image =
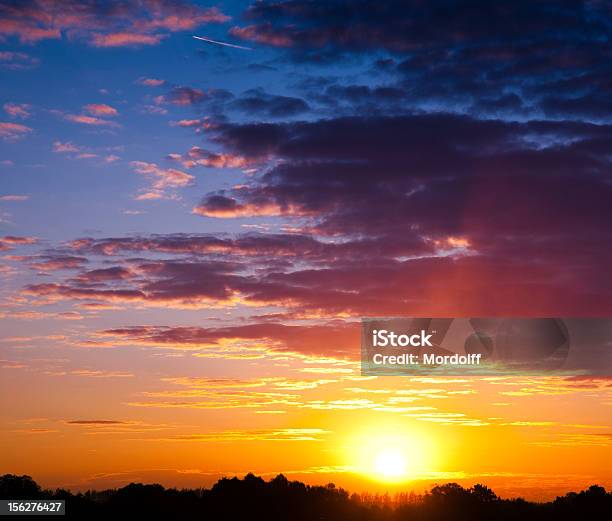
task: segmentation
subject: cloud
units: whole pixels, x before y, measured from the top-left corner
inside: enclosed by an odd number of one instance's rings
[[[291,47],[293,43],[292,39],[287,35],[280,34],[279,32],[273,31],[270,25],[266,23],[257,26],[253,25],[244,27],[235,26],[230,29],[230,33],[231,35],[244,40],[252,41],[278,47]]]
[[[382,7],[363,0],[349,3],[339,0],[327,2],[323,7],[306,1],[291,1],[273,2],[265,0],[251,4],[243,15],[252,25],[232,28],[231,33],[240,38],[279,47],[296,47],[303,51],[314,48],[323,53],[346,51],[365,52],[380,50],[412,53],[438,46],[458,46],[463,43],[473,41],[494,44],[487,49],[493,56],[509,38],[517,36],[517,29],[522,38],[529,39],[536,37],[554,38],[556,29],[570,29],[583,23],[593,30],[593,40],[604,29],[591,18],[597,14],[605,18],[608,14],[602,6],[588,5],[579,2],[561,8],[538,6],[526,1],[503,1],[475,10],[468,1],[455,2],[443,8],[416,2],[389,1]],[[344,30],[337,30],[340,24]]]
[[[268,351],[281,351],[302,353],[353,356],[359,341],[360,330],[357,324],[325,324],[313,326],[286,325],[270,322],[220,328],[135,326],[127,328],[117,328],[100,332],[100,336],[114,345],[120,342],[130,345],[141,345],[175,349],[212,349],[217,348],[230,349],[233,343],[239,348],[244,347],[243,341],[252,342],[254,347],[259,346]]]
[[[141,77],[135,82],[138,84],[143,86],[152,87],[158,87],[166,85],[166,81],[161,79]]]
[[[53,145],[53,152],[58,153],[78,153],[82,150],[73,143],[69,141],[68,142],[54,141],[52,147]]]
[[[207,117],[199,119],[184,119],[176,121],[171,121],[170,126],[185,128],[194,128],[197,135],[207,130],[213,128],[214,124]]]
[[[53,142],[52,149],[54,153],[63,154],[67,154],[72,159],[93,159],[100,158],[104,163],[109,164],[117,161],[121,158],[114,154],[101,155],[101,153],[108,149],[93,149],[97,151],[95,152],[88,148],[79,146],[70,141],[64,142],[58,140]]]
[[[84,110],[94,116],[109,117],[113,117],[118,115],[118,111],[113,107],[106,104],[88,104],[83,107]]]
[[[226,22],[229,18],[215,7],[206,8],[184,2],[177,2],[166,0],[140,2],[133,0],[111,5],[95,3],[83,4],[74,0],[50,4],[42,0],[33,0],[26,2],[6,4],[0,7],[0,36],[16,36],[23,43],[32,43],[46,39],[58,39],[63,37],[85,41],[95,47],[109,47],[143,45],[154,45],[158,43],[170,33],[195,29],[204,24]]]
[[[27,246],[36,244],[38,241],[38,239],[34,237],[5,236],[0,238],[0,251],[7,251],[19,246]]]
[[[73,270],[80,267],[88,262],[87,258],[67,255],[55,254],[51,255],[35,256],[30,258],[31,265],[34,269],[42,271]]]
[[[147,114],[160,115],[164,115],[168,113],[168,110],[162,107],[160,107],[156,105],[144,105],[142,108],[142,112]]]
[[[233,107],[249,114],[262,115],[272,118],[284,118],[298,115],[309,110],[309,106],[303,99],[294,97],[274,95],[267,93],[261,89],[253,89],[245,93],[232,104]]]
[[[97,269],[85,272],[78,275],[78,280],[81,282],[86,282],[90,283],[120,280],[125,280],[130,278],[134,275],[128,268],[118,267],[105,268]]]
[[[252,3],[243,14],[244,26],[233,26],[230,32],[235,37],[278,48],[283,58],[320,65],[370,62],[373,66],[367,85],[353,86],[339,80],[334,89],[363,96],[367,90],[377,90],[378,100],[369,105],[363,97],[360,102],[368,109],[382,110],[382,103],[393,104],[400,109],[440,110],[516,120],[537,118],[610,121],[610,103],[608,93],[610,74],[607,57],[612,49],[605,29],[612,21],[612,14],[602,3],[581,1],[557,4],[502,0],[477,9],[467,0],[446,3],[443,8],[438,5],[392,0],[381,7],[365,0],[353,2],[333,0],[321,6],[302,0],[276,2],[266,0]],[[327,98],[326,103],[340,105],[330,92],[310,90],[314,98]],[[373,87],[375,76],[389,83]]]
[[[194,212],[207,216],[236,217],[275,215],[312,219],[311,228],[324,235],[351,234],[394,237],[413,234],[417,225],[421,237],[445,241],[458,237],[477,252],[499,254],[488,248],[503,245],[493,240],[494,234],[509,233],[519,242],[539,233],[555,241],[569,240],[575,230],[588,229],[604,234],[609,211],[604,196],[610,189],[601,176],[610,163],[600,143],[612,132],[609,127],[565,122],[534,122],[521,124],[510,122],[482,120],[445,114],[386,117],[345,117],[308,122],[284,123],[219,124],[216,140],[227,152],[255,161],[266,158],[269,166],[262,174],[233,189],[207,194]],[[523,214],[512,220],[509,215],[519,204]],[[545,198],[533,198],[534,191],[547,194]],[[570,201],[566,200],[566,193],[576,194]]]
[[[138,200],[170,198],[176,197],[174,190],[179,188],[183,188],[191,185],[194,181],[195,177],[180,170],[174,169],[165,169],[160,167],[156,164],[139,161],[133,161],[129,164],[136,172],[148,178],[152,179],[151,187],[137,197]]]
[[[0,51],[0,67],[12,70],[29,70],[39,65],[39,59],[35,58],[24,52]]]
[[[148,45],[156,45],[162,41],[163,37],[162,35],[158,35],[136,34],[127,32],[117,32],[113,33],[103,34],[94,33],[91,43],[94,47],[106,48],[111,47],[122,47]]]
[[[214,168],[245,168],[254,164],[251,160],[242,156],[230,154],[213,152],[194,146],[185,155],[175,154],[171,154],[167,157],[180,163],[186,168],[192,168],[199,166]]]
[[[10,116],[14,118],[27,119],[31,115],[29,111],[31,107],[29,104],[5,103],[3,107],[6,113]]]
[[[32,132],[32,128],[24,125],[15,123],[7,122],[0,122],[0,139],[10,142],[15,141],[22,138],[29,133]]]
[[[80,114],[65,114],[63,119],[76,123],[93,126],[97,126],[118,127],[119,125],[117,122],[111,121],[97,117]]]
[[[206,217],[231,218],[269,216],[302,216],[307,214],[292,206],[284,205],[280,205],[272,201],[262,198],[251,203],[241,203],[235,198],[226,197],[223,193],[216,193],[206,197],[193,209],[193,213],[199,215]]]
[[[10,195],[6,195],[0,196],[0,201],[11,202],[19,202],[29,200],[30,196],[28,195],[22,195],[8,194]]]
[[[206,99],[207,95],[205,92],[199,89],[188,87],[174,87],[167,95],[158,97],[156,100],[158,104],[167,103],[182,106],[191,105],[199,103]]]
[[[176,441],[199,441],[210,442],[253,441],[322,441],[324,437],[329,431],[318,428],[287,428],[283,429],[269,429],[234,431],[225,431],[205,433],[188,434],[176,435],[165,439]]]
[[[67,424],[74,425],[123,425],[128,423],[124,421],[110,420],[102,420],[96,419],[94,420],[72,420],[66,421]]]

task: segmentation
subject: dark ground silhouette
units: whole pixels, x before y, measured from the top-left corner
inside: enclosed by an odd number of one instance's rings
[[[482,484],[467,489],[455,483],[434,486],[430,491],[422,495],[412,493],[398,494],[392,497],[386,495],[352,494],[331,484],[324,486],[310,486],[297,481],[289,481],[282,474],[267,482],[251,473],[243,479],[220,479],[211,489],[167,489],[158,484],[132,483],[122,488],[74,494],[66,490],[43,490],[30,476],[0,475],[0,499],[64,499],[66,503],[66,516],[85,519],[107,517],[123,513],[138,519],[149,516],[173,519],[191,519],[225,521],[252,520],[281,521],[408,521],[549,520],[606,520],[612,511],[612,493],[607,493],[603,487],[594,485],[578,493],[571,492],[548,503],[534,503],[521,499],[501,499],[490,489]]]

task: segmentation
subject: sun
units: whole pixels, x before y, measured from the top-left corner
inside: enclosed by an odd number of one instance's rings
[[[353,471],[373,480],[390,484],[398,484],[419,478],[431,472],[434,465],[433,456],[435,450],[431,445],[428,439],[416,431],[403,426],[389,425],[369,426],[355,433],[347,440],[346,449],[347,462]]]
[[[374,470],[377,475],[386,480],[395,480],[405,478],[408,476],[408,466],[406,456],[400,449],[385,449],[376,455],[374,462]]]

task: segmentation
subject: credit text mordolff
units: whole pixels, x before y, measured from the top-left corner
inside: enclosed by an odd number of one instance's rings
[[[396,355],[392,355],[377,353],[372,357],[373,363],[377,365],[417,365],[421,364],[428,365],[480,365],[482,354],[475,353],[464,355],[457,354],[443,355],[432,353],[422,353],[422,359],[421,355],[413,353],[404,353]],[[418,333],[414,334],[399,334],[385,329],[375,330],[372,331],[372,347],[377,348],[381,348],[390,347],[394,348],[411,347],[434,347],[431,342],[432,333],[422,330]]]
[[[456,354],[450,355],[422,354],[422,363],[419,356],[420,355],[404,353],[399,355],[383,355],[377,352],[372,358],[373,363],[377,365],[417,365],[421,363],[427,365],[479,365],[481,360],[482,354],[477,354],[462,355]]]

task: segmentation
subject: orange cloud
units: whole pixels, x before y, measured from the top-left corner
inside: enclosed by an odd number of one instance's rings
[[[154,35],[138,34],[123,32],[115,32],[117,33],[102,34],[98,33],[93,35],[92,46],[103,48],[110,47],[119,47],[143,45],[156,45],[164,38],[160,35]]]

